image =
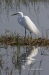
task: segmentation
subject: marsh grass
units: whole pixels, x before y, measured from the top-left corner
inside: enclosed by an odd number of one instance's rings
[[[12,46],[21,46],[25,45],[34,46],[49,46],[49,39],[45,38],[32,38],[32,40],[30,36],[28,36],[25,38],[25,36],[21,36],[15,32],[13,33],[8,30],[6,30],[4,35],[0,35],[0,47],[5,47],[6,49],[9,45]],[[25,39],[25,41],[23,40]],[[47,35],[48,35],[48,34],[47,33]]]
[[[16,9],[16,10],[21,8],[21,4],[27,8],[31,9],[30,8],[30,4],[35,6],[34,7],[35,9],[36,3],[37,5],[39,1],[39,6],[41,2],[45,4],[46,7],[48,2],[49,5],[49,0],[0,0],[0,14],[2,14],[5,10],[6,12],[7,18],[9,15],[9,11],[15,9]],[[37,10],[38,10],[38,9],[37,8]]]
[[[0,68],[3,68],[2,63],[2,55],[0,55]]]

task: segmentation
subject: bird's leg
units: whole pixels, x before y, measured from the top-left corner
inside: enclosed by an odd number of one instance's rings
[[[25,39],[26,37],[26,27],[25,29]]]
[[[30,31],[31,40],[32,39],[32,35]]]
[[[24,42],[26,41],[26,27],[25,29],[25,33]]]

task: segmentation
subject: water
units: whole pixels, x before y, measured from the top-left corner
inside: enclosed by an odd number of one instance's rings
[[[40,1],[36,3],[36,2],[30,2],[29,5],[27,4],[27,6],[26,6],[26,3],[24,5],[23,2],[20,2],[20,5],[18,1],[18,5],[16,7],[14,3],[13,6],[10,7],[10,5],[12,5],[12,4],[9,3],[9,8],[8,8],[8,4],[6,5],[6,4],[4,4],[4,1],[3,4],[4,6],[1,7],[3,8],[0,15],[0,34],[3,34],[5,31],[6,29],[9,30],[9,31],[14,32],[16,31],[16,33],[20,34],[21,36],[24,36],[24,33],[25,31],[24,31],[24,27],[21,26],[21,25],[19,25],[18,21],[17,21],[18,16],[11,16],[13,14],[17,12],[20,11],[24,13],[24,15],[26,15],[29,16],[30,18],[35,24],[38,28],[42,34],[43,37],[46,37],[46,29],[48,34],[49,34],[49,30],[48,29],[49,29],[49,2],[46,1],[45,2]],[[27,30],[27,35],[29,35],[29,31]],[[32,34],[34,38],[35,37],[35,34]],[[33,3],[32,5],[31,3]],[[6,8],[4,8],[6,6]],[[37,35],[36,37],[38,37]],[[49,35],[48,38],[49,38]],[[11,8],[11,7],[13,7]],[[18,8],[16,9],[16,8]],[[3,10],[3,9],[5,9]],[[15,0],[14,0],[15,1]],[[8,2],[7,2],[8,3]],[[18,6],[19,5],[19,6]]]
[[[42,75],[48,75],[49,73],[49,47],[32,47],[26,46],[22,47],[24,46],[18,47],[10,47],[10,45],[7,49],[3,48],[0,48],[0,75],[4,75],[2,74],[7,75],[25,75],[25,74],[29,75],[27,74],[32,75],[32,74],[35,75],[39,75],[37,74]]]
[[[0,46],[0,75],[26,75],[24,74],[29,75],[48,75],[49,73],[49,47],[41,47],[25,46],[17,46],[19,47],[15,46],[7,46],[7,47],[3,45],[2,49]],[[11,33],[16,32],[16,34],[18,34],[22,36],[24,36],[24,28],[20,25],[19,24],[17,20],[18,16],[14,16],[12,17],[11,15],[19,11],[22,11],[24,14],[25,15],[29,16],[30,18],[36,25],[42,34],[42,37],[45,38],[46,36],[46,30],[48,34],[49,34],[49,1],[47,0],[39,0],[41,1],[35,0],[33,3],[33,0],[25,0],[21,1],[19,0],[16,2],[15,2],[16,0],[1,0],[0,3],[0,35],[4,34],[4,35],[6,34],[5,30],[9,30]],[[39,37],[34,34],[31,35],[34,37]],[[27,29],[27,35],[29,35],[29,31]],[[49,35],[48,36],[49,39]]]

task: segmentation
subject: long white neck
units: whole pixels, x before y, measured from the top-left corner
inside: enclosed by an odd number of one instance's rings
[[[22,23],[23,13],[22,12],[18,12],[19,16],[18,18],[18,22],[22,25]]]
[[[22,12],[18,12],[19,16],[22,17],[23,17],[23,13]]]

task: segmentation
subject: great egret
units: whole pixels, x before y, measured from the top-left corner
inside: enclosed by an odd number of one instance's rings
[[[26,36],[26,29],[28,29],[32,34],[33,32],[37,35],[40,34],[39,30],[38,29],[28,16],[23,15],[23,13],[22,12],[18,12],[14,14],[11,16],[15,15],[19,15],[18,20],[19,24],[23,26],[24,28],[25,26],[25,38]]]

